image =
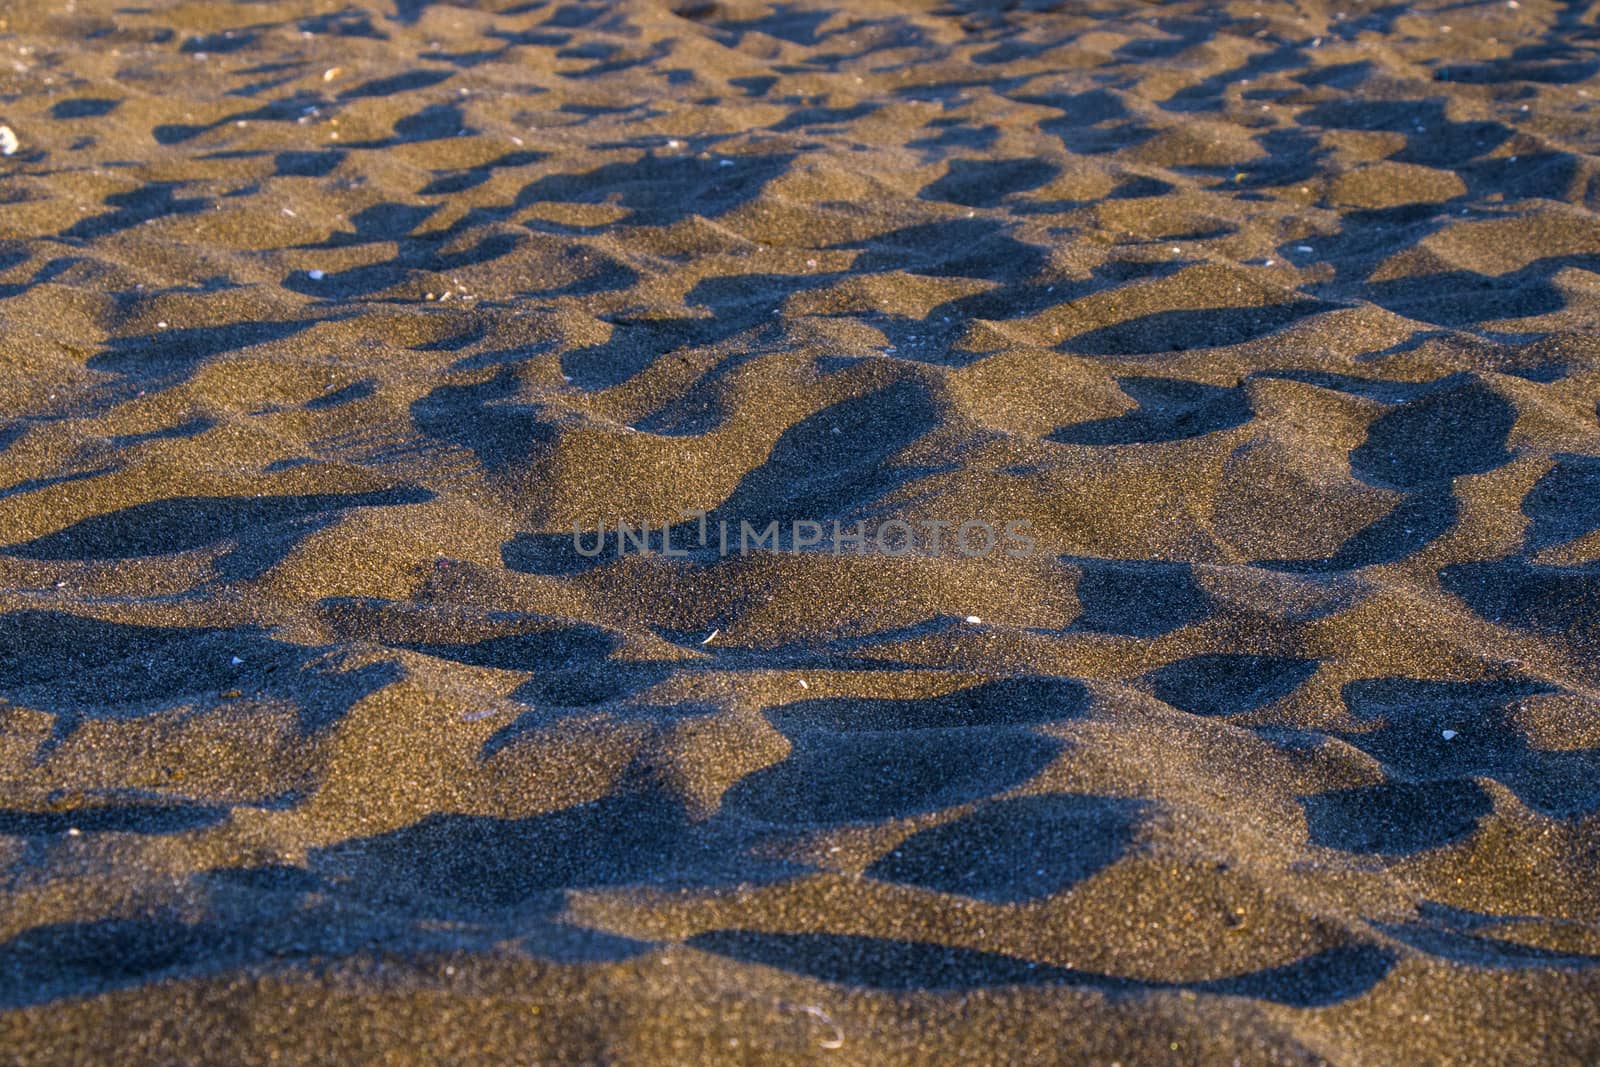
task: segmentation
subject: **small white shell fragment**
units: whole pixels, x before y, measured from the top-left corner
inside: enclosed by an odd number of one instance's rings
[[[311,269],[308,273],[309,278],[314,281],[319,281],[324,279],[326,275],[324,271],[320,269]]]
[[[809,689],[809,683],[804,679],[798,679],[799,686],[803,689]]]
[[[1312,253],[1314,250],[1312,246],[1308,245],[1299,245],[1295,247],[1297,251],[1303,253]]]
[[[15,132],[8,126],[0,126],[0,154],[10,156],[16,153],[20,146],[20,142]]]
[[[700,642],[701,645],[707,645],[720,634],[720,627],[712,631],[709,635]]]
[[[829,1050],[835,1050],[843,1047],[845,1040],[844,1030],[820,1007],[813,1005],[801,1005],[800,1010],[813,1017],[833,1031],[832,1035],[826,1038],[820,1038],[817,1043],[819,1048]]]
[[[981,617],[974,615],[967,615],[964,620],[966,623],[973,624],[978,624],[982,622]]]
[[[1451,740],[1457,736],[1457,731],[1449,729],[1443,730],[1441,735],[1445,741]]]
[[[243,659],[237,656],[232,656],[231,661],[232,665],[237,666],[241,665],[245,662]]]

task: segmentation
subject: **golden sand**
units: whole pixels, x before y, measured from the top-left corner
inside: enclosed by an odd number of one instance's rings
[[[1595,12],[1546,0],[1471,3],[770,2],[77,2],[0,9],[0,442],[0,1064],[1593,1063],[1600,1059],[1600,96]],[[1028,550],[961,551],[962,523],[1023,524]],[[617,522],[663,530],[686,555],[618,551]],[[911,549],[834,542],[834,525],[910,528]],[[781,540],[740,552],[739,532],[775,523]],[[592,558],[572,530],[613,529]]]

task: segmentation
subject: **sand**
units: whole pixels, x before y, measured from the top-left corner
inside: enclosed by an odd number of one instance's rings
[[[0,121],[16,138],[0,161],[0,1060],[7,1064],[1403,1063],[1590,1064],[1600,1056],[1600,28],[1583,4],[889,0],[645,2],[76,2],[0,9]]]

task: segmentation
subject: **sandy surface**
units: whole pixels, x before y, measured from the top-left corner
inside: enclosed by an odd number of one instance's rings
[[[0,1062],[63,1063],[1595,1063],[1600,1042],[1600,31],[1581,3],[796,2],[112,2],[0,7],[0,117],[18,143],[0,162]],[[651,524],[651,554],[610,535],[591,559],[573,524]],[[984,555],[950,543],[963,522],[1025,532]],[[834,541],[832,523],[913,531],[911,544]],[[775,522],[783,537],[741,553],[737,533]]]

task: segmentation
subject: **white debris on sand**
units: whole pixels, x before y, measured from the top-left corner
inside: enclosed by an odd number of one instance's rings
[[[838,1025],[829,1014],[820,1007],[815,1005],[801,1005],[800,1010],[816,1019],[823,1025],[831,1029],[833,1034],[825,1038],[820,1038],[817,1043],[819,1048],[827,1050],[835,1050],[843,1047],[845,1040],[845,1034],[843,1028]]]
[[[20,146],[20,142],[15,132],[8,126],[0,126],[0,154],[10,156],[16,153]]]

